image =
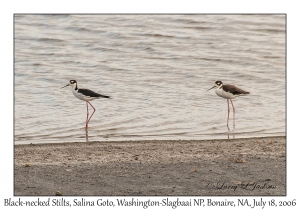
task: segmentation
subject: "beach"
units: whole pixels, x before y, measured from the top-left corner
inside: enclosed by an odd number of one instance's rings
[[[278,137],[249,138],[225,140],[167,140],[133,141],[106,141],[42,144],[14,145],[14,196],[52,196],[56,195],[71,196],[195,196],[211,196],[224,195],[231,196],[235,195],[244,196],[250,195],[263,196],[286,195],[286,136]]]

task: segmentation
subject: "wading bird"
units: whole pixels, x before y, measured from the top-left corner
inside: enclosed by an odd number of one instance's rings
[[[108,96],[102,95],[98,93],[93,92],[92,90],[86,89],[80,89],[78,88],[76,80],[70,80],[70,83],[63,87],[62,88],[69,86],[73,87],[72,88],[72,92],[74,96],[81,100],[82,100],[86,101],[87,109],[86,129],[87,131],[88,127],[88,124],[93,115],[96,110],[89,101],[100,98],[111,98]],[[94,110],[90,118],[88,118],[89,114],[88,109],[88,104],[90,104],[90,105]]]
[[[214,86],[206,91],[216,88],[215,93],[219,96],[223,98],[227,99],[228,107],[228,115],[227,124],[228,130],[230,130],[228,125],[230,109],[229,104],[229,100],[230,100],[233,110],[233,120],[234,130],[235,128],[235,109],[233,104],[232,99],[242,95],[251,94],[233,85],[225,84],[224,84],[220,81],[216,81]]]

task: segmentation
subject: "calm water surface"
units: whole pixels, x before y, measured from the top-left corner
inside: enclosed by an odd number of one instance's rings
[[[202,140],[213,139],[235,138],[285,135],[286,70],[285,65],[285,15],[280,15],[15,15],[15,97],[15,144],[86,141],[85,123],[86,115],[86,103],[73,96],[70,87],[59,89],[73,79],[77,80],[79,88],[87,88],[112,97],[113,99],[99,99],[91,102],[97,110],[89,124],[89,141],[128,140],[198,139]],[[221,80],[226,84],[233,84],[252,93],[248,96],[233,99],[236,110],[236,130],[229,133],[226,126],[227,114],[227,101],[215,94],[214,90],[205,91],[213,86],[216,80]],[[233,128],[232,120],[229,127]]]

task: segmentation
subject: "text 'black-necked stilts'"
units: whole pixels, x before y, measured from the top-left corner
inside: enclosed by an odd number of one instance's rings
[[[228,115],[227,124],[228,130],[230,130],[228,125],[230,109],[229,106],[229,100],[230,100],[232,105],[233,111],[233,120],[234,130],[235,128],[235,109],[233,103],[231,99],[235,98],[238,96],[249,94],[251,94],[233,85],[225,84],[224,84],[220,81],[216,81],[214,86],[207,90],[210,90],[214,88],[216,88],[215,92],[216,92],[217,95],[223,98],[227,99],[228,107]]]
[[[67,86],[71,86],[72,88],[72,92],[74,95],[76,97],[81,100],[82,100],[86,101],[87,109],[86,129],[87,131],[88,127],[88,123],[92,117],[94,113],[96,110],[89,101],[100,98],[111,98],[108,96],[102,95],[98,93],[93,92],[92,90],[86,89],[80,89],[78,88],[76,80],[70,80],[70,83],[63,87],[61,88],[63,88]],[[94,110],[90,118],[88,118],[89,114],[88,109],[88,104],[90,104],[90,105]]]

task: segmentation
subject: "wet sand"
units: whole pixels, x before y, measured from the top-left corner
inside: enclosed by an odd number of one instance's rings
[[[230,195],[286,195],[286,137],[266,137],[261,138],[237,139],[233,140],[179,141],[127,141],[76,143],[42,144],[16,145],[14,150],[15,154],[14,167],[14,196],[54,196],[58,190],[64,195],[83,196],[87,195],[96,196],[125,195],[129,196],[150,195],[171,196]]]

